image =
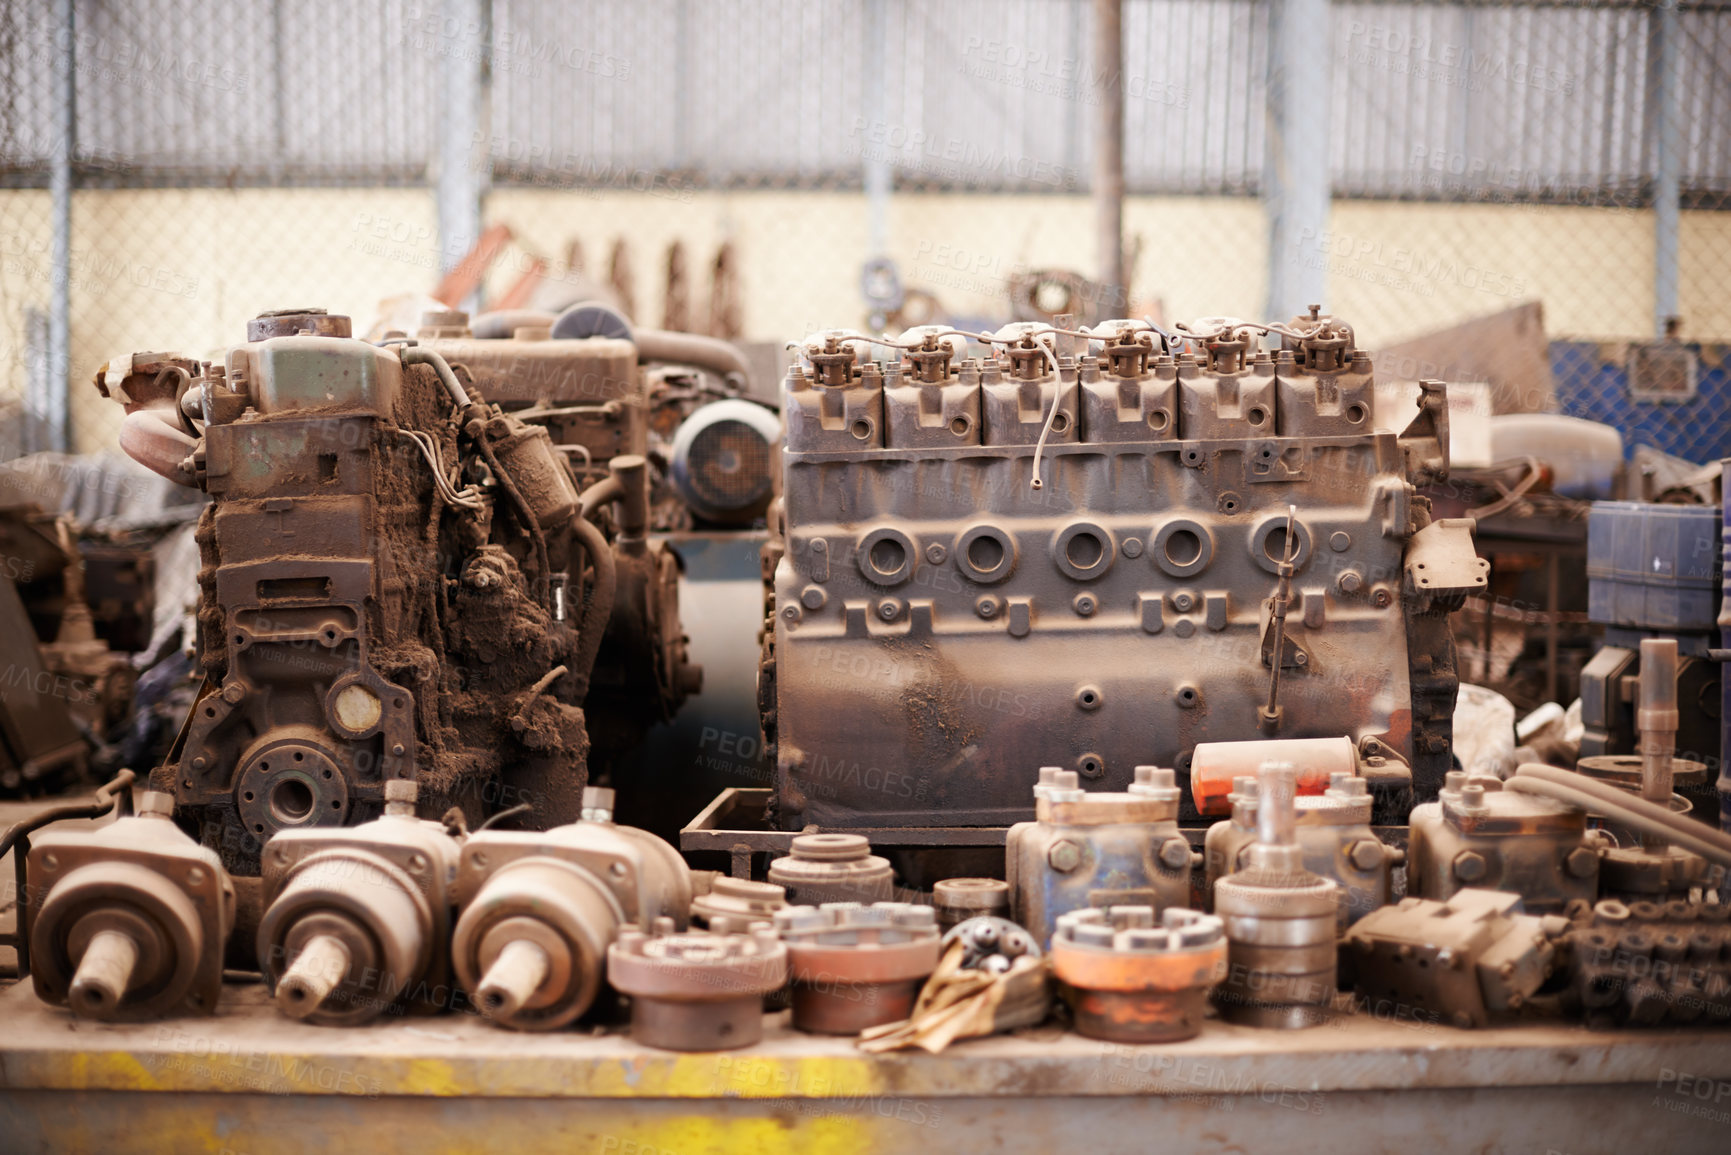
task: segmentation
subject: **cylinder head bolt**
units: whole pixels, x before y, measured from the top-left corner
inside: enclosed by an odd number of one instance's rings
[[[395,778],[385,783],[385,813],[379,819],[350,828],[311,828],[283,831],[270,841],[263,856],[265,911],[259,927],[257,957],[281,1012],[318,1025],[354,1025],[373,1020],[409,997],[422,1009],[438,1009],[441,1001],[429,992],[449,989],[449,938],[452,898],[448,882],[458,860],[458,843],[441,824],[415,817],[416,783]]]
[[[790,855],[772,860],[767,871],[768,881],[786,889],[787,902],[791,905],[816,905],[839,902],[873,903],[889,900],[893,892],[894,872],[888,860],[871,854],[869,841],[862,835],[839,833],[817,833],[797,836],[792,840]]]
[[[625,928],[608,950],[608,976],[614,988],[631,997],[631,1033],[634,1040],[645,1045],[675,1051],[714,1051],[754,1045],[762,1036],[763,998],[787,982],[788,951],[769,926],[758,924],[745,933],[676,932],[672,918],[658,918],[649,934],[637,928]]]
[[[1119,906],[1072,911],[1060,917],[1050,951],[1055,975],[1064,984],[1078,1032],[1088,1037],[1127,1043],[1171,1042],[1193,1037],[1201,1031],[1209,991],[1226,976],[1228,949],[1222,919],[1181,908],[1169,908],[1158,917],[1150,906]]]
[[[924,980],[938,967],[940,939],[932,907],[903,903],[829,903],[820,907],[794,906],[776,913],[775,928],[787,946],[792,980],[793,1025],[800,1030],[826,1034],[855,1035],[867,1028],[909,1018]]]
[[[1250,848],[1246,867],[1218,881],[1214,892],[1215,910],[1224,923],[1227,937],[1229,969],[1225,982],[1215,991],[1215,1000],[1225,1019],[1255,1026],[1298,1028],[1321,1024],[1336,992],[1337,883],[1306,870],[1296,837],[1295,772],[1291,764],[1270,762],[1259,773],[1257,812],[1258,841]]]
[[[35,993],[47,1004],[70,1007],[78,1016],[107,1021],[135,1021],[160,1017],[175,1011],[213,1014],[220,993],[224,945],[235,918],[234,887],[215,851],[199,846],[170,821],[174,798],[166,793],[145,792],[137,814],[93,830],[51,830],[34,836],[26,864],[27,882],[33,901],[23,905]]]

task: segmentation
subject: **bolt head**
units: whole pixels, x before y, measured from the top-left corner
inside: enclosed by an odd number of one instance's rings
[[[1348,851],[1349,858],[1355,868],[1364,871],[1373,870],[1381,866],[1384,860],[1384,851],[1381,843],[1372,839],[1361,839],[1354,843]]]
[[[1596,852],[1585,846],[1579,846],[1570,851],[1564,862],[1566,872],[1572,877],[1579,879],[1585,879],[1597,873],[1599,858]]]
[[[1191,862],[1191,852],[1189,844],[1184,838],[1174,837],[1166,840],[1161,846],[1159,852],[1160,861],[1169,869],[1176,870],[1187,868]]]
[[[1483,856],[1474,851],[1463,851],[1455,857],[1452,866],[1455,877],[1460,881],[1470,885],[1483,879],[1487,872],[1488,866]]]
[[[943,563],[947,557],[947,549],[942,543],[930,543],[924,552],[928,562],[935,565]]]
[[[878,616],[885,621],[893,621],[899,616],[901,608],[899,601],[893,598],[881,600],[877,608]]]
[[[1055,842],[1049,849],[1047,855],[1048,864],[1052,869],[1061,873],[1070,873],[1080,866],[1082,858],[1082,848],[1077,842],[1066,838]]]

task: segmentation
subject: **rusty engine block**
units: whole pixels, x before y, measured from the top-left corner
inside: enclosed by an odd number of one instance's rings
[[[147,352],[109,362],[96,384],[127,408],[120,444],[147,467],[212,495],[196,533],[202,557],[196,640],[205,685],[153,787],[174,794],[181,815],[236,873],[257,874],[260,845],[282,829],[357,823],[381,814],[387,780],[416,780],[424,812],[459,805],[473,820],[527,801],[538,828],[576,820],[589,767],[671,713],[699,684],[677,613],[677,557],[646,537],[649,482],[645,461],[644,380],[629,340],[471,339],[462,314],[430,314],[418,341],[400,335],[377,345],[353,338],[348,317],[295,309],[250,321],[246,341],[213,362]]]
[[[836,330],[808,337],[785,382],[782,507],[764,558],[769,610],[759,705],[777,763],[776,817],[782,828],[927,828],[903,845],[947,845],[940,828],[1002,826],[1029,817],[1029,787],[1039,766],[1072,769],[1090,790],[1125,791],[1139,763],[1174,767],[1186,786],[1194,747],[1207,741],[1334,736],[1404,756],[1398,822],[1416,793],[1433,797],[1450,765],[1451,719],[1457,682],[1446,613],[1485,585],[1486,564],[1473,554],[1469,521],[1435,521],[1417,487],[1447,475],[1445,386],[1424,382],[1418,415],[1401,434],[1374,426],[1372,366],[1346,322],[1316,313],[1279,326],[1210,318],[1169,335],[1141,321],[1108,321],[1084,333],[1019,322],[989,336],[914,328],[880,361],[886,342]],[[966,356],[970,338],[989,346],[984,357]],[[1198,817],[1188,789],[1181,820]]]

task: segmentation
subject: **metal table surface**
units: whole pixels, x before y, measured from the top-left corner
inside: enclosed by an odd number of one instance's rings
[[[398,1019],[359,1029],[316,1028],[278,1017],[258,985],[230,984],[216,1017],[130,1025],[86,1023],[37,1003],[26,982],[0,988],[0,1151],[213,1151],[218,1152],[560,1150],[646,1155],[719,1151],[1140,1151],[1151,1150],[1662,1152],[1731,1150],[1731,1030],[1598,1032],[1546,1023],[1471,1032],[1363,1012],[1305,1032],[1259,1031],[1210,1020],[1200,1038],[1166,1046],[1107,1045],[1050,1027],[958,1044],[943,1054],[862,1055],[849,1040],[800,1034],[772,1015],[763,1043],[734,1053],[680,1054],[635,1046],[621,1030],[521,1034],[498,1030],[472,1015]]]

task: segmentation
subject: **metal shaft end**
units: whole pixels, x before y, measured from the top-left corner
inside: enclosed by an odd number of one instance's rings
[[[103,930],[96,934],[80,960],[69,990],[69,1000],[75,1012],[95,1017],[110,1014],[119,1006],[127,991],[139,953],[138,945],[129,935],[117,930]]]
[[[507,944],[484,976],[478,992],[481,1010],[490,1017],[498,1018],[515,1014],[531,999],[550,973],[551,961],[543,948],[528,939],[516,939]]]
[[[277,985],[276,1000],[279,1009],[288,1016],[301,1019],[307,1018],[318,1010],[347,973],[351,962],[350,950],[338,939],[329,935],[318,935],[309,942]]]

